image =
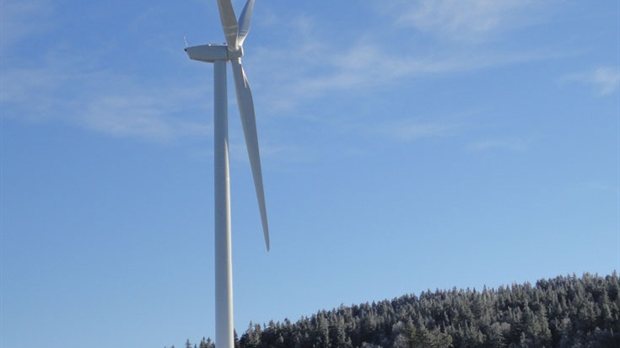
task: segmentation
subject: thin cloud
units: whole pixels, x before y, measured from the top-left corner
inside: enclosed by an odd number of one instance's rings
[[[585,182],[581,184],[582,187],[591,191],[598,192],[618,193],[618,187],[614,184],[604,182],[600,181],[588,181],[590,182]]]
[[[610,67],[606,66],[597,68],[588,72],[570,74],[561,79],[562,81],[575,82],[587,84],[595,88],[600,96],[606,96],[614,93],[620,87],[620,70],[616,67]]]
[[[434,35],[456,41],[472,42],[483,42],[506,30],[529,24],[535,17],[532,10],[536,8],[537,2],[530,0],[504,0],[500,1],[486,0],[427,0],[413,1],[393,0],[389,7],[392,13],[396,13],[396,25],[403,27],[412,27],[422,32],[430,33]]]
[[[457,54],[434,54],[425,56],[417,55],[386,56],[379,42],[375,45],[365,42],[360,42],[343,49],[339,56],[331,59],[327,57],[319,58],[310,62],[299,63],[294,57],[301,54],[293,48],[292,52],[272,53],[273,60],[257,59],[256,63],[260,64],[259,70],[266,72],[264,76],[257,76],[258,81],[262,78],[275,82],[268,85],[269,89],[279,89],[269,94],[273,100],[269,103],[277,112],[286,111],[293,108],[300,103],[334,92],[364,91],[378,86],[393,84],[406,79],[458,73],[463,73],[506,65],[524,63],[556,58],[558,53],[543,51],[538,51],[519,53],[468,52],[462,51]],[[337,47],[324,47],[323,51],[334,51]],[[275,74],[266,74],[271,70],[280,72]]]
[[[559,54],[542,50],[526,52],[508,52],[504,53],[480,50],[460,49],[456,50],[448,49],[430,54],[421,54],[413,47],[408,51],[404,50],[398,55],[394,55],[381,40],[367,37],[351,43],[344,47],[338,47],[328,43],[330,41],[310,36],[304,36],[305,41],[299,41],[287,47],[270,49],[263,47],[255,57],[251,58],[253,69],[259,68],[260,75],[255,77],[254,81],[266,80],[270,82],[261,82],[279,90],[265,97],[270,99],[269,105],[277,112],[287,111],[294,108],[300,103],[317,98],[332,92],[340,92],[363,91],[383,85],[393,84],[406,79],[436,75],[467,72],[486,69],[505,65],[525,63],[547,59],[556,58]],[[320,52],[339,52],[339,54],[325,56]]]
[[[131,76],[112,71],[97,70],[90,62],[97,59],[90,57],[75,59],[76,55],[68,54],[70,64],[58,58],[43,61],[41,67],[33,68],[3,68],[2,75],[0,99],[3,106],[2,117],[21,119],[27,122],[39,122],[55,120],[79,125],[98,132],[121,137],[137,137],[145,140],[160,141],[168,141],[182,136],[195,135],[203,135],[208,132],[210,125],[201,122],[183,121],[175,117],[184,110],[185,105],[191,105],[203,95],[202,88],[190,88],[173,84],[154,87],[146,81],[139,81]]]
[[[502,150],[506,150],[516,152],[524,152],[528,150],[533,142],[530,140],[526,140],[518,138],[504,138],[502,139],[493,139],[478,141],[473,143],[468,146],[468,149],[472,151],[481,151]]]
[[[0,101],[2,105],[2,117],[31,122],[62,122],[80,126],[89,130],[117,137],[129,137],[158,142],[169,141],[188,136],[203,136],[211,133],[209,121],[196,120],[191,117],[199,112],[204,115],[205,110],[195,110],[203,106],[198,101],[204,99],[204,84],[187,84],[193,79],[176,77],[154,82],[141,76],[124,72],[122,66],[114,69],[103,63],[111,48],[101,44],[95,51],[69,45],[53,35],[51,28],[55,27],[53,6],[46,0],[30,0],[20,1],[8,0],[2,2],[1,20],[2,30],[2,48],[3,62],[0,83]],[[22,49],[17,43],[21,40],[41,40],[43,35],[48,36],[38,55],[25,57],[19,56]]]
[[[43,33],[53,25],[49,20],[54,12],[53,8],[49,1],[41,0],[25,0],[21,1],[9,0],[3,0],[1,5],[0,18],[1,35],[0,46],[0,52],[4,53],[8,47],[23,39],[36,34]]]
[[[456,136],[459,132],[459,128],[456,124],[445,122],[421,122],[414,120],[401,120],[399,121],[384,125],[378,127],[374,132],[390,138],[401,141],[411,141],[424,138]]]
[[[70,78],[66,74],[57,72],[43,68],[15,68],[13,69],[3,69],[0,81],[0,101],[3,106],[3,117],[19,117],[24,118],[30,121],[39,121],[48,117],[49,112],[58,101],[57,99],[53,97],[51,92],[55,90]],[[21,109],[21,112],[10,113],[13,107]]]
[[[275,42],[273,47],[264,46],[257,49],[246,59],[259,75],[252,75],[252,81],[256,81],[267,89],[270,100],[267,104],[274,113],[285,114],[300,104],[331,93],[349,93],[401,82],[406,79],[467,72],[514,64],[519,64],[567,56],[545,47],[537,48],[524,47],[520,50],[501,50],[495,47],[487,47],[450,44],[421,52],[415,40],[407,44],[400,43],[398,51],[394,52],[394,43],[390,35],[380,35],[370,30],[358,32],[355,41],[344,40],[339,44],[322,36],[324,24],[318,20],[305,15],[296,17],[276,17],[272,12],[265,29],[288,27],[286,39]],[[527,12],[536,7],[532,1],[503,1],[498,4],[490,1],[474,0],[465,1],[474,8],[463,14],[451,7],[455,0],[414,2],[414,6],[405,1],[392,0],[386,6],[390,8],[402,7],[398,13],[426,13],[426,21],[440,26],[440,20],[431,20],[430,16],[444,18],[441,26],[457,32],[501,32],[509,29],[502,17],[507,16],[517,25],[518,20],[511,17],[517,12]],[[384,29],[389,32],[397,30],[402,37],[412,37],[415,29],[400,23]],[[480,17],[485,17],[488,24],[482,27],[472,27],[466,30],[461,27],[472,21],[480,24]],[[522,26],[527,20],[518,23]]]
[[[177,112],[180,95],[176,95],[169,90],[163,90],[157,91],[149,90],[147,94],[131,92],[125,95],[113,95],[93,98],[86,105],[85,112],[76,121],[85,127],[103,133],[120,137],[134,137],[154,141],[169,141],[182,136],[204,136],[210,134],[211,127],[207,123],[189,122],[169,117]],[[192,91],[184,90],[191,95]]]

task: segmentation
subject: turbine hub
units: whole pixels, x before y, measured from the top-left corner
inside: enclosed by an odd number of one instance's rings
[[[230,48],[229,46],[228,53],[228,59],[230,60],[234,60],[240,58],[244,55],[243,48],[242,46],[239,46],[238,50],[234,51],[230,50]]]

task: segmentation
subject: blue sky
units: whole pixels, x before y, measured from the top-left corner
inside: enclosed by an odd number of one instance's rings
[[[250,323],[300,319],[322,309],[389,298],[436,288],[497,286],[581,272],[608,274],[619,268],[619,4],[615,1],[452,0],[284,1],[256,1],[252,30],[245,44],[244,65],[254,93],[271,234],[271,252],[265,251],[253,184],[232,88],[229,84],[235,309],[236,331],[243,332]],[[2,348],[31,346],[148,347],[178,346],[214,335],[212,96],[212,66],[187,59],[184,38],[192,45],[224,42],[215,1],[141,1],[3,0],[1,4],[1,214]],[[232,1],[239,12],[244,1]]]

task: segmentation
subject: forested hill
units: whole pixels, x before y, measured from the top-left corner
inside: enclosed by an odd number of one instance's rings
[[[328,311],[323,310],[309,317],[303,317],[295,323],[288,320],[267,325],[251,324],[237,341],[238,348],[277,347],[363,347],[367,348],[382,347],[553,347],[620,347],[620,280],[615,272],[607,277],[585,274],[580,278],[573,276],[537,281],[534,286],[528,283],[495,289],[469,290],[441,290],[424,292],[419,295],[406,295],[396,299],[351,306],[344,306]],[[212,348],[211,339],[194,345],[187,341],[186,347]]]

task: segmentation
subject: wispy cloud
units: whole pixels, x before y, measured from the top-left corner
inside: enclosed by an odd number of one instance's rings
[[[483,140],[474,142],[469,145],[468,149],[472,151],[478,151],[501,150],[507,150],[515,152],[524,152],[529,149],[533,142],[532,140],[526,140],[519,138],[511,137],[513,138],[504,138]]]
[[[616,193],[618,192],[618,188],[616,184],[614,183],[608,183],[600,181],[588,181],[590,182],[585,182],[580,185],[582,187],[591,191],[598,192],[612,193]]]
[[[53,24],[48,20],[51,16],[53,12],[53,7],[49,1],[43,0],[25,0],[21,1],[11,0],[3,0],[1,5],[0,18],[0,31],[1,35],[0,46],[0,52],[4,53],[7,48],[16,42],[35,34],[42,33],[49,29]]]
[[[210,123],[186,121],[182,118],[174,118],[178,113],[184,101],[188,101],[188,96],[197,94],[196,92],[188,89],[177,90],[163,89],[157,90],[149,89],[139,93],[137,89],[131,89],[128,94],[120,94],[102,95],[92,98],[85,103],[85,109],[81,117],[75,121],[90,129],[118,137],[135,137],[155,141],[169,141],[179,137],[188,136],[201,136],[211,134],[211,128]]]
[[[142,81],[131,75],[90,66],[95,57],[82,57],[76,52],[65,47],[66,59],[60,59],[56,53],[47,52],[54,59],[43,59],[40,63],[41,67],[3,67],[0,98],[3,106],[2,117],[22,119],[27,122],[38,122],[54,120],[76,124],[95,131],[119,137],[135,137],[147,140],[160,141],[168,141],[181,136],[196,135],[204,135],[210,128],[209,123],[191,121],[190,117],[184,118],[176,117],[188,105],[193,105],[203,94],[202,89],[179,86],[180,82],[153,86],[146,80]]]
[[[452,136],[458,134],[458,127],[454,124],[442,122],[421,122],[413,120],[402,120],[400,121],[384,125],[378,128],[378,132],[397,140],[404,141],[410,141],[422,138]]]
[[[576,73],[567,75],[562,78],[562,81],[585,83],[595,88],[600,96],[605,96],[614,93],[620,87],[620,69],[617,67],[603,66],[587,72]]]
[[[504,0],[500,1],[486,0],[423,0],[415,1],[393,0],[388,2],[389,11],[396,14],[396,24],[403,27],[412,27],[418,30],[452,40],[470,42],[482,42],[495,37],[498,34],[506,30],[526,25],[536,17],[532,10],[540,5],[531,0]]]
[[[260,84],[262,78],[269,81],[262,84],[269,89],[270,100],[269,105],[277,112],[288,111],[298,104],[333,92],[346,93],[367,90],[379,86],[398,83],[411,78],[469,72],[506,65],[531,62],[558,57],[558,53],[544,48],[519,51],[502,51],[477,47],[449,46],[436,50],[421,52],[415,44],[402,46],[398,52],[394,52],[393,47],[394,42],[386,41],[369,32],[360,34],[355,40],[341,45],[320,36],[320,23],[310,18],[303,16],[298,18],[281,18],[277,26],[289,28],[289,43],[284,48],[281,41],[274,47],[263,46],[253,53],[251,65],[262,75],[257,78]],[[276,20],[272,18],[270,23]]]
[[[53,4],[47,0],[2,0],[1,23],[2,29],[2,54],[3,60],[0,83],[0,101],[2,105],[2,117],[22,120],[26,122],[65,122],[112,136],[137,138],[149,141],[170,141],[181,137],[210,135],[210,121],[207,117],[196,119],[195,114],[208,114],[207,110],[195,110],[207,106],[199,100],[205,100],[205,84],[186,84],[192,76],[146,76],[114,61],[118,48],[102,42],[94,49],[71,44],[52,30],[62,23],[55,21]],[[30,46],[38,47],[36,53],[31,55]],[[134,24],[147,17],[143,16],[134,21]],[[25,40],[29,45],[17,44]]]

